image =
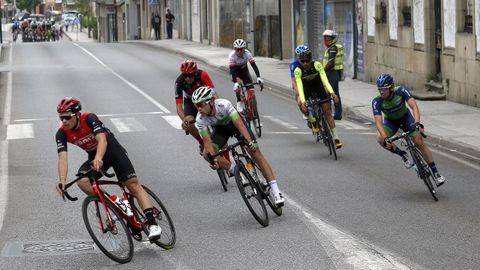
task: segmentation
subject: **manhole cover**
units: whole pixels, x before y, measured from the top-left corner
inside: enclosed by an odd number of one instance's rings
[[[27,242],[8,242],[5,246],[2,251],[2,256],[18,256],[59,255],[75,254],[84,253],[94,253],[98,252],[96,249],[92,240],[57,240],[55,241],[49,241]]]

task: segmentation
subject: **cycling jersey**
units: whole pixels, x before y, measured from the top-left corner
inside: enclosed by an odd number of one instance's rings
[[[380,95],[373,99],[372,103],[372,107],[374,116],[384,114],[385,119],[397,120],[402,118],[406,113],[410,113],[405,103],[410,99],[413,98],[408,90],[403,86],[399,86],[395,88],[393,94],[392,92],[392,97],[388,100],[383,99]]]
[[[323,67],[321,63],[312,59],[311,67],[307,70],[304,69],[302,65],[297,66],[294,70],[295,79],[297,84],[300,99],[302,103],[306,101],[314,92],[319,99],[327,99],[326,91],[330,94],[334,92],[329,82]]]
[[[298,58],[294,58],[290,63],[290,72],[291,78],[294,78],[295,77],[295,73],[294,72],[296,67],[300,66],[300,60],[299,62]]]
[[[191,96],[196,89],[202,86],[209,86],[215,93],[214,85],[207,72],[202,70],[197,70],[194,76],[194,81],[190,84],[187,83],[183,74],[179,75],[175,82],[175,95],[176,103],[179,104],[183,103],[183,97],[191,99]]]
[[[136,176],[135,171],[126,151],[115,138],[113,134],[108,130],[95,114],[87,112],[81,114],[79,121],[80,121],[78,129],[72,130],[67,129],[62,125],[57,132],[56,137],[58,152],[67,151],[67,143],[71,143],[77,145],[88,153],[88,160],[81,165],[78,171],[78,173],[88,171],[91,167],[91,162],[94,160],[98,143],[95,137],[98,134],[105,133],[107,137],[107,148],[103,160],[103,167],[106,171],[112,166],[119,181],[124,181]],[[93,177],[98,180],[102,175],[98,173],[94,173]]]
[[[57,146],[57,152],[67,151],[67,142],[74,144],[78,146],[87,152],[91,152],[96,150],[98,144],[95,137],[98,134],[102,133],[106,133],[107,138],[112,137],[113,139],[113,134],[108,130],[98,118],[94,113],[85,112],[81,114],[79,121],[81,122],[77,130],[70,130],[66,128],[62,125],[57,132],[56,136]]]
[[[251,79],[250,74],[248,68],[248,62],[252,67],[257,77],[260,77],[260,73],[253,57],[250,51],[245,49],[243,54],[239,57],[234,50],[229,54],[228,58],[228,62],[232,79],[232,82],[237,82],[235,78],[240,77],[245,84],[251,83]]]
[[[406,103],[409,99],[413,98],[408,90],[404,86],[400,86],[395,88],[391,98],[388,100],[384,100],[381,96],[377,96],[372,102],[372,107],[374,116],[381,116],[383,111],[384,117],[384,128],[388,135],[391,136],[397,132],[399,128],[400,128],[406,132],[409,132],[415,129],[415,120],[413,116],[407,106]],[[417,134],[416,132],[410,134],[413,136]]]
[[[215,111],[215,115],[211,116],[204,115],[200,113],[197,116],[195,125],[198,129],[199,133],[202,138],[206,137],[209,133],[208,127],[211,126],[213,127],[218,126],[225,126],[231,123],[240,117],[239,113],[233,106],[231,102],[225,99],[215,99],[214,101]]]

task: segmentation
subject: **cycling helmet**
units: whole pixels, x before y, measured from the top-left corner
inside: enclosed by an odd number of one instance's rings
[[[327,29],[323,33],[324,38],[330,37],[329,42],[328,40],[329,44],[332,44],[336,42],[337,38],[337,33],[335,31]]]
[[[311,55],[312,53],[308,46],[303,45],[299,45],[295,50],[296,55],[297,53],[298,58],[311,58]]]
[[[388,88],[393,85],[394,81],[392,76],[389,74],[383,73],[385,74],[380,74],[377,79],[377,87],[380,88]]]
[[[180,69],[182,74],[189,74],[196,73],[197,71],[197,64],[192,60],[185,60],[181,65]]]
[[[75,113],[81,111],[81,104],[79,100],[73,97],[65,97],[67,98],[62,99],[57,106],[57,112],[60,113],[68,112]]]
[[[192,95],[192,101],[194,104],[198,104],[198,103],[210,101],[213,98],[214,94],[211,88],[207,86],[202,86],[195,90],[193,94]]]
[[[236,49],[242,48],[246,48],[246,42],[242,39],[236,39],[233,43],[233,47]]]

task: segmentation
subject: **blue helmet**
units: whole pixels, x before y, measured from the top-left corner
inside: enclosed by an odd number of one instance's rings
[[[393,85],[394,81],[393,77],[389,74],[383,73],[385,74],[380,74],[377,79],[377,87],[380,88],[388,88]]]
[[[299,58],[310,58],[312,53],[308,46],[304,45],[299,45],[295,50],[295,52]]]

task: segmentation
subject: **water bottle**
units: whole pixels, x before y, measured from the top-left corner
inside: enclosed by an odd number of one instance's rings
[[[122,200],[123,203],[126,209],[125,211],[127,215],[131,217],[132,215],[133,217],[133,213],[130,206],[128,199],[125,196]]]
[[[120,198],[117,198],[119,197],[115,195],[111,195],[110,197],[125,213],[126,211],[126,207],[125,205]]]

